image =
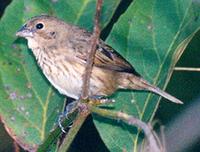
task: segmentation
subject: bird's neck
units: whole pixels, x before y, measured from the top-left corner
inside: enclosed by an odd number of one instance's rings
[[[42,61],[43,55],[43,48],[39,45],[37,41],[36,41],[32,38],[27,38],[28,42],[28,46],[32,51],[34,55],[35,56],[37,61],[40,66]]]

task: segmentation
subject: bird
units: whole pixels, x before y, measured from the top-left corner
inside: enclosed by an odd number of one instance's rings
[[[92,33],[75,25],[67,23],[62,20],[52,16],[46,15],[41,15],[30,18],[16,33],[16,36],[24,38],[28,40],[28,46],[32,51],[37,61],[37,63],[42,70],[43,73],[52,85],[62,94],[77,100],[79,100],[81,96],[83,80],[82,80],[87,62],[87,55],[91,49]],[[110,46],[100,39],[96,47],[96,52],[90,79],[89,91],[88,96],[91,97],[108,97],[118,90],[122,89],[147,91],[161,96],[175,103],[182,104],[182,101],[153,85],[143,78],[126,59]]]

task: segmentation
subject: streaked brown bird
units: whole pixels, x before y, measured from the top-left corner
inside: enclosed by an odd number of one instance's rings
[[[92,34],[89,32],[76,26],[67,23],[52,16],[43,15],[34,17],[28,21],[26,23],[15,35],[26,38],[28,41],[28,45],[36,58],[38,64],[41,68],[44,74],[50,82],[60,93],[75,99],[79,99],[81,94],[82,84],[82,76],[84,72],[86,66],[86,62],[87,54],[89,53],[91,44]],[[99,97],[105,97],[110,95],[118,89],[144,90],[153,92],[173,102],[178,103],[182,103],[181,101],[156,87],[150,84],[139,75],[135,70],[130,63],[129,63],[119,54],[111,47],[106,44],[101,39],[98,45],[97,45],[93,68],[90,80],[89,92],[89,96],[92,97],[98,96]]]

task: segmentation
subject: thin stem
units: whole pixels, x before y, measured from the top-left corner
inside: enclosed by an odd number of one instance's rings
[[[164,130],[164,126],[161,126],[161,130],[160,128],[161,134],[161,139],[163,150],[165,152],[166,152],[166,139]]]
[[[200,68],[196,68],[186,67],[175,67],[174,70],[177,71],[189,71],[196,72],[200,72]]]
[[[20,152],[20,149],[18,144],[14,141],[13,142],[14,152]]]
[[[121,112],[116,112],[108,110],[102,109],[92,106],[88,106],[91,112],[98,114],[98,115],[112,119],[121,120],[130,125],[135,126],[141,128],[144,132],[147,138],[149,145],[149,150],[152,152],[161,152],[161,147],[159,147],[158,143],[150,126],[149,126],[144,122],[141,121],[141,120],[134,117],[125,113]]]
[[[81,97],[84,99],[88,98],[89,91],[90,77],[92,72],[92,68],[95,56],[96,51],[96,47],[99,42],[100,31],[99,22],[100,14],[102,6],[102,4],[103,0],[98,0],[97,3],[96,7],[96,11],[94,23],[94,27],[93,32],[91,44],[91,49],[87,57],[87,62],[85,70],[85,75],[84,73],[83,80],[82,93]]]

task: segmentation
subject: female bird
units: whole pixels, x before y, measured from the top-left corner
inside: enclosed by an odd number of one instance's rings
[[[38,65],[40,66],[44,74],[50,82],[60,93],[75,99],[79,99],[81,94],[82,84],[82,76],[84,72],[86,65],[86,57],[90,50],[92,35],[91,33],[74,25],[68,24],[54,17],[44,15],[38,16],[31,19],[15,34],[18,36],[23,37],[27,39],[29,48],[33,50],[32,51],[37,60]],[[110,95],[118,89],[145,90],[153,92],[173,102],[178,103],[182,103],[181,101],[156,87],[150,84],[139,75],[135,70],[130,63],[129,63],[119,54],[112,48],[100,40],[99,44],[97,44],[96,52],[92,71],[90,79],[89,93],[89,97],[105,97]]]

